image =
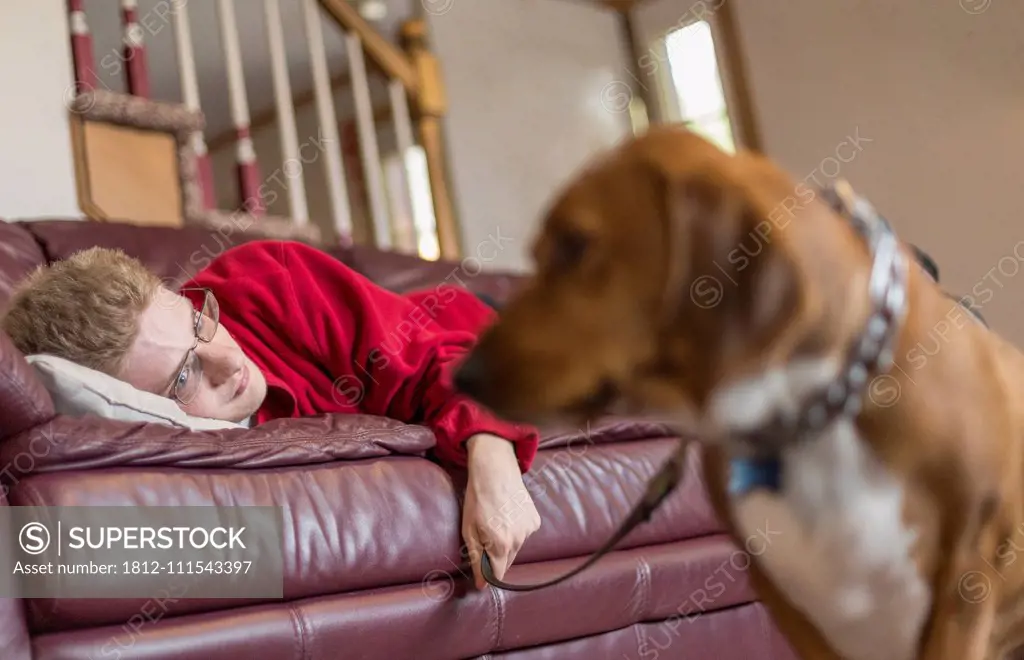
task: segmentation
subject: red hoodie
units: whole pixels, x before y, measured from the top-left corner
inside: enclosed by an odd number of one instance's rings
[[[429,427],[436,435],[438,459],[464,467],[466,460],[465,440],[477,433],[490,433],[514,442],[521,470],[528,470],[536,453],[539,439],[536,430],[498,420],[451,388],[451,371],[494,317],[493,311],[466,289],[445,284],[436,289],[402,296],[385,290],[321,250],[296,242],[255,241],[227,250],[184,286],[212,288],[220,307],[220,322],[267,377],[268,396],[256,415],[256,424],[280,417],[314,416],[329,413],[372,414]]]

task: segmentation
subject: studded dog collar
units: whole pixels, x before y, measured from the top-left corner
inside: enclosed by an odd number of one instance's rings
[[[889,224],[867,200],[855,194],[847,182],[839,180],[821,191],[823,199],[840,215],[848,220],[866,242],[873,257],[869,283],[869,300],[873,310],[860,336],[849,348],[839,377],[826,387],[809,395],[796,412],[780,413],[766,425],[738,436],[746,445],[757,450],[754,456],[733,459],[729,490],[740,493],[760,487],[775,491],[782,487],[782,469],[780,453],[782,448],[842,418],[853,418],[860,412],[869,376],[883,374],[892,367],[894,346],[900,325],[906,313],[908,272],[906,260],[899,248],[899,240]]]

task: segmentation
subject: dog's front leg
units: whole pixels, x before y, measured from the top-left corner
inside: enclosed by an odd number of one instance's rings
[[[751,557],[748,570],[750,582],[759,599],[768,611],[773,621],[792,649],[801,660],[842,660],[841,656],[832,648],[820,631],[813,626],[805,616],[788,601],[759,567],[756,557]],[[733,539],[742,547],[746,547],[731,514],[727,496],[727,489],[729,469],[728,460],[719,446],[704,446],[702,458],[705,482],[712,505],[720,519],[727,527]]]
[[[983,564],[960,572],[960,578],[942,586],[943,590],[935,595],[941,600],[937,602],[919,658],[923,660],[999,660],[991,652],[991,638],[995,617],[995,593],[989,593],[980,602],[969,602],[960,591],[974,595],[990,589],[994,592],[997,588],[993,580],[998,578]]]
[[[1002,580],[997,570],[996,550],[1005,537],[997,522],[982,512],[973,516],[974,530],[968,525],[962,527],[963,534],[957,538],[944,557],[935,586],[932,614],[922,640],[919,660],[1000,660],[992,647],[992,636]]]

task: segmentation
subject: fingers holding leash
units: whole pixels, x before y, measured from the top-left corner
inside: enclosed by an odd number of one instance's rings
[[[540,526],[540,517],[530,500],[530,506],[517,509],[514,516],[493,516],[482,523],[469,523],[463,531],[477,588],[483,588],[487,583],[482,571],[483,553],[487,555],[494,579],[503,580],[526,541]]]
[[[468,557],[471,567],[474,579],[474,583],[477,589],[482,589],[486,583],[483,577],[481,565],[482,559],[483,545],[478,536],[478,532],[473,525],[464,526],[463,531],[463,536],[466,544]]]

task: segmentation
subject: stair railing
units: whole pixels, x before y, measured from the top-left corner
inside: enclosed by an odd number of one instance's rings
[[[381,35],[345,0],[286,0],[300,4],[313,82],[313,99],[325,150],[322,158],[332,226],[340,238],[354,236],[350,182],[361,185],[373,244],[380,248],[416,252],[416,230],[397,226],[389,195],[382,164],[376,121],[370,90],[370,70],[386,77],[392,127],[399,154],[409,154],[418,145],[424,154],[429,181],[433,227],[442,258],[458,258],[462,252],[450,194],[441,127],[447,104],[438,62],[429,48],[425,22],[417,18],[404,23],[401,46],[394,44]],[[233,125],[237,188],[244,211],[259,219],[267,212],[262,191],[259,159],[254,146],[237,17],[238,0],[204,0],[215,2],[227,79],[226,91]],[[281,0],[262,0],[275,101],[276,119],[281,152],[289,170],[285,179],[290,221],[301,226],[310,222],[294,103],[281,20]],[[349,79],[353,96],[359,159],[347,166],[361,166],[357,176],[347,176],[332,83],[322,31],[324,17],[336,24],[344,33]],[[178,77],[184,106],[197,111],[202,110],[188,6],[197,0],[166,0],[166,21],[172,26],[178,62]],[[122,27],[125,86],[129,94],[149,98],[151,89],[144,35],[138,14],[137,0],[120,0]],[[99,83],[88,21],[82,0],[67,0],[77,92],[95,89]],[[208,144],[200,129],[191,138],[205,208],[215,210],[217,197]],[[400,208],[411,208],[410,171],[406,166]]]

